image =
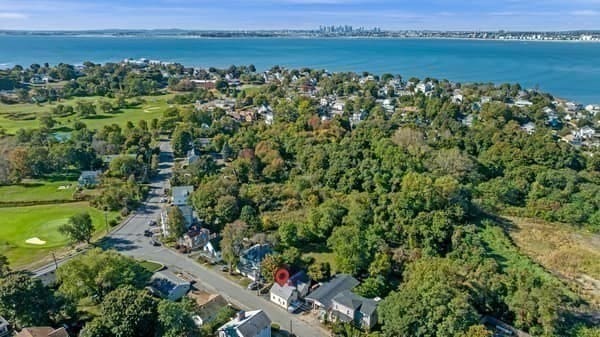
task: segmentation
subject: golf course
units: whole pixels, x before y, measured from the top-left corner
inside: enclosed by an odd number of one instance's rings
[[[31,265],[47,256],[53,251],[61,248],[69,244],[68,238],[59,232],[59,227],[68,222],[70,217],[78,213],[87,212],[91,215],[96,232],[96,237],[106,230],[104,214],[100,211],[89,206],[87,202],[70,203],[20,207],[0,208],[0,254],[6,255],[13,266],[17,267]],[[108,220],[113,219],[116,214],[108,213]]]

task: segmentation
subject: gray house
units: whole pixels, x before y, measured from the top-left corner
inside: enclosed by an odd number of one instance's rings
[[[264,258],[268,255],[272,254],[272,247],[268,244],[257,244],[242,252],[240,257],[240,261],[237,266],[238,272],[247,277],[255,281],[259,278],[259,271],[260,265]]]
[[[185,296],[191,287],[191,282],[182,279],[171,272],[166,270],[164,271],[157,272],[152,276],[149,290],[154,294],[172,301],[176,301]]]
[[[292,306],[293,302],[303,298],[307,295],[310,287],[310,278],[302,271],[301,271],[291,276],[287,283],[282,286],[277,283],[274,283],[270,290],[270,300],[274,303],[288,310],[294,311],[294,307]]]
[[[218,329],[218,337],[271,337],[271,319],[261,310],[256,310],[247,312],[241,311],[237,314],[235,318]]]
[[[81,186],[97,185],[100,181],[99,177],[102,173],[102,171],[98,170],[94,171],[82,171],[79,178],[78,179],[78,184]]]
[[[357,280],[351,276],[346,274],[338,274],[330,281],[322,284],[321,286],[311,293],[305,298],[306,302],[311,303],[314,309],[321,310],[323,315],[331,309],[333,298],[342,292],[351,290],[359,284]]]
[[[332,307],[329,315],[331,320],[351,323],[363,329],[370,330],[377,322],[377,307],[378,303],[374,300],[365,298],[355,294],[348,290],[345,290],[335,296],[332,300]]]

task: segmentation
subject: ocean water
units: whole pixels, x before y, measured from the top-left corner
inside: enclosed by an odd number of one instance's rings
[[[347,71],[400,74],[404,77],[431,77],[463,82],[519,83],[526,88],[536,87],[560,97],[584,103],[600,103],[600,43],[488,41],[468,40],[356,39],[257,38],[239,39],[75,37],[56,36],[0,36],[0,65],[9,66],[16,64],[27,66],[33,63],[64,63],[80,64],[86,61],[100,62],[117,61],[127,58],[143,58],[182,63],[189,66],[205,66],[226,67],[230,65],[254,64],[260,71],[274,66],[323,68],[332,71]]]

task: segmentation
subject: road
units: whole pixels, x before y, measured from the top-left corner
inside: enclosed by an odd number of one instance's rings
[[[308,323],[300,319],[299,315],[290,314],[282,308],[257,295],[253,292],[245,289],[227,278],[219,272],[208,268],[185,256],[163,247],[157,247],[150,244],[149,238],[143,236],[144,229],[148,229],[148,221],[158,219],[161,207],[160,200],[163,189],[168,188],[168,180],[171,175],[174,160],[172,150],[169,142],[163,141],[160,145],[161,150],[159,172],[157,176],[151,183],[151,191],[147,200],[140,209],[122,225],[108,235],[102,242],[103,248],[112,248],[126,255],[141,259],[158,262],[175,271],[184,271],[195,279],[206,290],[221,294],[229,302],[246,310],[263,309],[272,321],[280,324],[283,330],[292,330],[298,337],[317,337],[330,335],[317,324]],[[52,264],[33,272],[39,277],[52,274],[56,266]],[[62,264],[66,260],[58,261],[58,265]]]

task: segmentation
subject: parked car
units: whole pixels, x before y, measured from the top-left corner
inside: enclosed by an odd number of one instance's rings
[[[153,246],[160,246],[161,244],[161,243],[154,239],[150,239],[150,244]]]
[[[253,282],[249,284],[247,288],[249,290],[255,290],[259,289],[259,285],[260,286],[258,282]]]
[[[144,236],[148,237],[152,237],[153,236],[153,232],[149,230],[145,230],[144,232]]]
[[[220,270],[223,272],[227,272],[229,271],[229,267],[226,265],[224,265],[220,267]]]
[[[157,224],[156,220],[150,220],[148,223],[149,226],[153,226],[157,225]]]
[[[169,200],[165,197],[162,197],[160,200],[161,203],[165,203]]]

